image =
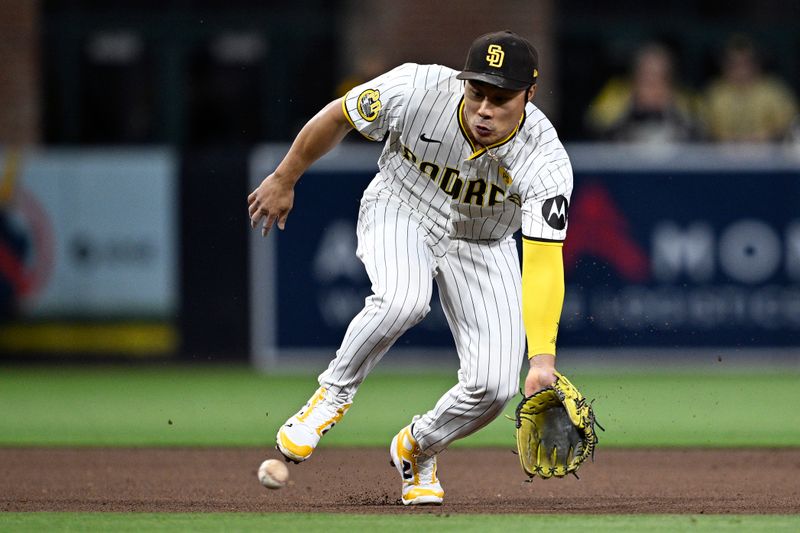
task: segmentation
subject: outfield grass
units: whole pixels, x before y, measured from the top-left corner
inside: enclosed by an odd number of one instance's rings
[[[50,367],[0,367],[0,445],[100,445],[123,446],[262,445],[273,442],[278,426],[304,403],[317,386],[312,375],[263,375],[244,367]],[[800,410],[796,409],[800,387],[800,373],[724,373],[687,371],[664,373],[625,373],[621,375],[578,373],[569,375],[589,398],[595,398],[596,414],[607,431],[600,434],[601,446],[800,446]],[[392,374],[372,374],[360,390],[353,407],[337,429],[325,438],[328,446],[384,446],[413,415],[431,408],[440,395],[454,384],[454,374]],[[502,417],[474,436],[459,442],[455,446],[513,446],[513,424]]]
[[[338,532],[387,530],[461,532],[475,531],[486,532],[533,531],[652,532],[667,532],[684,531],[713,533],[731,531],[797,531],[800,527],[800,517],[783,515],[750,516],[746,515],[475,515],[421,514],[389,515],[302,514],[199,513],[195,514],[173,513],[0,513],[0,531],[30,532],[49,531],[189,531],[200,532],[223,531]]]

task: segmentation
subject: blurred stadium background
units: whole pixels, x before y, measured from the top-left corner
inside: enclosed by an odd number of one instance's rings
[[[245,196],[272,168],[302,124],[322,106],[357,83],[405,61],[436,62],[459,69],[471,40],[480,33],[507,27],[530,38],[539,48],[542,74],[536,102],[551,117],[574,162],[575,184],[566,254],[567,292],[560,338],[563,359],[593,365],[616,363],[646,367],[677,362],[716,365],[735,361],[770,367],[798,367],[800,360],[800,139],[795,95],[800,91],[800,4],[789,1],[706,0],[654,3],[535,0],[370,2],[309,0],[305,2],[180,0],[2,0],[0,12],[0,362],[138,361],[253,364],[261,368],[323,368],[370,287],[356,256],[354,226],[360,192],[374,171],[378,148],[353,136],[301,180],[296,207],[283,234],[263,240],[249,229]],[[726,139],[715,134],[708,93],[725,68],[724,49],[734,35],[755,45],[759,64],[783,107],[771,120],[779,128],[760,138]],[[670,122],[670,113],[650,109],[631,117],[638,127],[621,136],[619,107],[636,93],[631,67],[639,51],[654,42],[670,53],[669,85],[682,100],[680,120]],[[421,360],[457,364],[442,312],[435,311],[403,339],[386,364],[400,366]],[[743,101],[731,113],[745,113]]]

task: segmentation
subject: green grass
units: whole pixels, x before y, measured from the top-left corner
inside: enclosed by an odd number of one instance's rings
[[[68,367],[0,367],[0,446],[49,445],[157,445],[261,445],[272,442],[279,425],[305,402],[317,386],[314,375],[263,375],[244,367],[134,367]],[[601,446],[800,446],[800,410],[796,409],[800,387],[800,372],[771,373],[687,371],[664,373],[569,373],[571,379],[595,404],[597,416],[608,431],[600,433]],[[399,374],[375,373],[364,383],[349,414],[325,440],[328,446],[385,446],[398,429],[407,423],[413,415],[428,410],[454,382],[455,374]],[[513,446],[513,424],[502,417],[472,437],[459,442],[455,446]]]
[[[272,442],[278,426],[305,401],[317,386],[312,375],[263,375],[243,367],[0,367],[0,446],[48,445],[249,445],[262,446]],[[601,446],[800,446],[800,412],[796,409],[800,379],[798,372],[768,373],[705,372],[602,373],[572,372],[568,376],[591,398],[595,398],[597,415],[608,430],[601,434]],[[281,531],[356,531],[395,528],[417,531],[510,531],[549,530],[701,532],[750,531],[800,531],[800,515],[733,516],[727,515],[452,515],[411,509],[399,515],[195,513],[0,513],[0,531]],[[412,415],[426,410],[454,383],[454,374],[398,374],[374,373],[363,385],[350,412],[338,428],[326,438],[326,446],[383,446]],[[513,425],[502,418],[457,446],[513,446]]]
[[[320,531],[370,531],[389,528],[406,531],[472,531],[489,532],[528,531],[548,531],[637,532],[641,531],[664,532],[687,531],[693,532],[762,531],[797,531],[800,526],[800,516],[772,515],[761,516],[717,515],[630,515],[626,516],[600,515],[470,515],[418,514],[411,510],[407,514],[391,515],[299,514],[260,514],[238,513],[194,514],[170,513],[12,513],[0,514],[0,531],[193,531],[197,532],[226,531],[264,531],[297,532]]]

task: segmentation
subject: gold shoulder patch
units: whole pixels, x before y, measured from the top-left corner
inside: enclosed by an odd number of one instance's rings
[[[380,92],[375,89],[366,89],[358,96],[357,103],[357,108],[360,115],[366,121],[371,122],[376,119],[382,106],[380,99]]]

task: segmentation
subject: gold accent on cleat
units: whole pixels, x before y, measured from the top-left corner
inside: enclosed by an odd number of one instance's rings
[[[283,431],[279,431],[278,436],[279,440],[277,446],[279,451],[286,457],[296,462],[301,462],[308,458],[313,452],[314,448],[310,446],[304,446],[295,444],[284,435]]]
[[[444,491],[420,487],[415,487],[402,496],[403,503],[407,505],[412,504],[421,504],[425,503],[432,504],[441,504],[444,496]]]

